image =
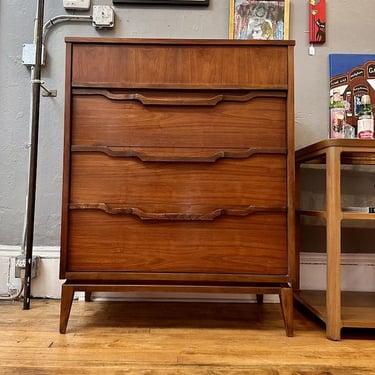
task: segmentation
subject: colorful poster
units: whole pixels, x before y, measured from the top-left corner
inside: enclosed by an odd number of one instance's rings
[[[311,44],[318,43],[324,43],[326,40],[326,5],[325,0],[309,0],[309,40]]]
[[[273,40],[284,40],[289,38],[289,10],[290,0],[230,0],[229,33],[230,38],[235,39],[250,39]]]
[[[330,54],[329,59],[330,89],[330,117],[329,138],[356,138],[357,134],[357,118],[360,107],[361,99],[362,95],[370,95],[371,103],[375,103],[375,54]]]

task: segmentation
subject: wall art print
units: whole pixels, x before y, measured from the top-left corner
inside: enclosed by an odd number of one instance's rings
[[[326,0],[309,0],[309,43],[317,43],[321,44],[326,42]]]
[[[358,115],[360,109],[361,97],[364,95],[370,95],[371,103],[375,103],[375,54],[329,54],[329,79],[330,115],[329,138],[356,138],[357,129]]]
[[[113,0],[113,4],[115,5],[126,4],[149,5],[201,5],[208,6],[209,4],[209,0]]]
[[[247,39],[270,40],[285,40],[289,38],[289,18],[290,0],[279,1],[275,0],[230,0],[229,36],[232,39]]]

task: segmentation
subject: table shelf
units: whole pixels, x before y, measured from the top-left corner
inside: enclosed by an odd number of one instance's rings
[[[298,267],[296,267],[296,275],[294,284],[295,298],[299,302],[325,323],[327,338],[334,340],[340,340],[342,327],[363,328],[375,328],[375,293],[365,292],[342,292],[341,287],[341,230],[343,220],[375,220],[375,213],[343,211],[341,199],[341,172],[343,165],[375,165],[375,140],[328,139],[316,143],[296,151],[296,187],[297,199],[296,212],[297,224],[296,231],[297,239],[296,264],[300,263],[299,256],[301,250],[299,240],[299,235],[301,223],[300,216],[307,216],[325,219],[326,232],[327,265],[326,272],[327,286],[325,291],[309,291],[301,290]],[[325,185],[326,206],[324,210],[303,209],[299,207],[300,187],[300,172],[301,166],[306,164],[315,165],[319,164],[324,165],[326,174]]]
[[[375,308],[375,293],[367,292],[342,292],[341,299],[342,297],[341,311],[342,327],[353,328],[375,328],[375,316],[374,312]],[[326,291],[304,290],[304,291],[295,291],[295,299],[316,315],[322,322],[326,323],[327,319],[326,298]]]
[[[375,215],[374,213],[354,212],[341,212],[341,219],[344,220],[375,220]],[[318,210],[300,210],[296,210],[298,214],[304,216],[309,216],[322,218],[326,218],[326,211]]]

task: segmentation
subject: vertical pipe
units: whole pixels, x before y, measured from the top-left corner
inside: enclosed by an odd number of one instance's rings
[[[36,36],[35,40],[36,48],[36,56],[35,65],[32,69],[31,79],[32,91],[31,109],[32,113],[31,126],[31,142],[29,164],[28,198],[27,205],[26,250],[25,285],[23,310],[28,310],[30,306],[31,277],[34,229],[35,208],[36,188],[37,165],[38,149],[39,116],[40,98],[40,89],[42,49],[43,19],[44,9],[44,0],[37,0],[37,13]]]

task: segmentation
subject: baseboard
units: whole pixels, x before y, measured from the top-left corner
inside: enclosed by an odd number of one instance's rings
[[[375,292],[375,254],[350,253],[350,254],[341,254],[341,289],[344,291],[362,291]],[[301,277],[301,289],[324,290],[326,286],[326,254],[322,253],[301,253],[300,271]]]
[[[38,272],[38,276],[31,281],[31,293],[33,297],[44,298],[60,298],[60,293],[61,285],[63,281],[59,280],[59,270],[60,248],[57,246],[37,246],[33,248],[33,255],[40,257]],[[0,245],[0,294],[5,295],[8,293],[14,294],[14,291],[19,290],[21,284],[20,279],[15,277],[15,258],[20,255],[22,255],[22,249],[18,246],[12,246]]]
[[[58,246],[34,247],[33,254],[40,257],[38,277],[32,280],[31,291],[33,297],[44,298],[60,298],[61,285],[64,280],[59,280],[59,260],[60,252]],[[368,291],[375,292],[375,254],[368,254],[353,253],[349,254],[342,254],[341,260],[342,284],[342,290],[361,291]],[[94,298],[98,300],[118,299],[127,300],[158,300],[195,301],[220,302],[224,301],[239,302],[255,302],[255,296],[233,295],[203,294],[140,293],[95,293]],[[324,289],[326,282],[326,255],[322,253],[301,253],[301,288],[315,290]],[[10,290],[20,288],[20,279],[15,278],[14,269],[14,259],[21,254],[21,248],[16,246],[8,246],[0,245],[0,293],[4,294]],[[265,302],[278,302],[277,296],[265,295]],[[77,293],[76,298],[83,298],[83,293]]]
[[[45,258],[59,258],[60,254],[60,247],[58,246],[34,246],[33,249],[33,255],[38,256]],[[4,245],[0,245],[0,257],[4,257],[8,256],[11,257],[15,257],[22,254],[22,250],[20,246]]]

